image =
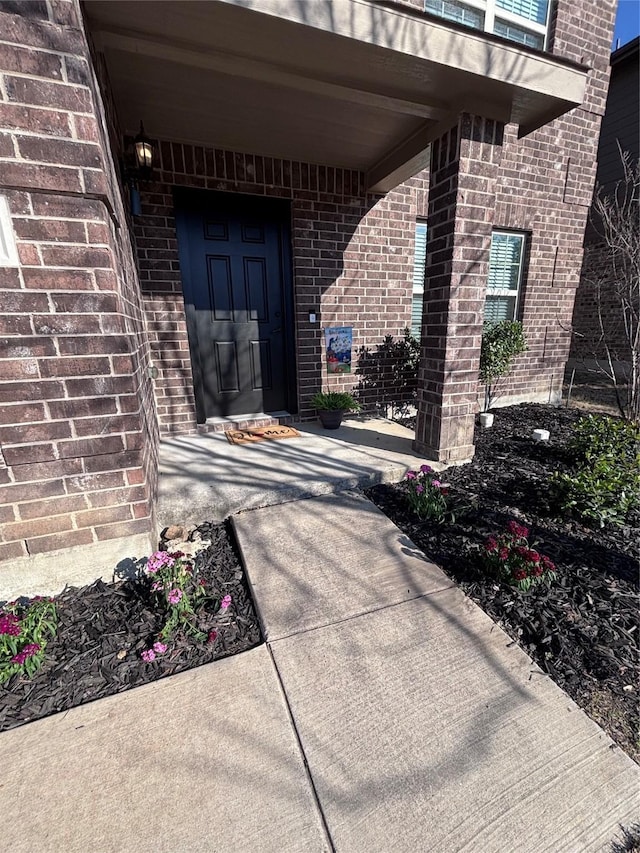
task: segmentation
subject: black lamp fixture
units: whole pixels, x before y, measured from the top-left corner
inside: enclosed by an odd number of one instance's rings
[[[147,180],[150,176],[153,168],[154,152],[154,146],[150,139],[145,134],[143,124],[141,120],[140,125],[140,131],[134,140],[134,147],[136,166],[136,177],[142,180]]]
[[[146,135],[142,121],[140,121],[140,131],[133,140],[133,151],[127,145],[127,152],[121,161],[122,176],[123,182],[129,189],[131,215],[136,216],[141,215],[141,200],[138,185],[139,181],[147,181],[151,179],[154,163],[155,145]]]

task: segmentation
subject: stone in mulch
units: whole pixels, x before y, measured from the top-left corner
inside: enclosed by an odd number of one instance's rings
[[[231,530],[226,524],[207,524],[199,525],[181,550],[197,551],[194,560],[213,600],[218,603],[226,594],[231,596],[233,602],[226,612],[209,616],[218,632],[214,643],[196,644],[193,639],[178,636],[170,642],[168,652],[151,663],[145,663],[139,656],[158,636],[163,624],[160,614],[150,606],[144,583],[131,578],[110,585],[100,580],[81,588],[67,588],[56,598],[58,613],[58,632],[48,645],[45,663],[33,680],[17,675],[0,688],[0,731],[100,698],[206,663],[249,649],[263,640]],[[167,532],[181,539],[187,533],[183,529]],[[198,551],[198,538],[211,543]],[[175,550],[175,542],[170,542],[168,550]]]
[[[527,651],[542,668],[636,761],[640,761],[638,698],[640,671],[638,648],[638,567],[640,532],[638,513],[628,519],[627,526],[593,530],[576,521],[555,517],[548,486],[553,471],[569,469],[563,446],[581,412],[541,405],[525,404],[496,410],[494,427],[476,433],[476,456],[471,464],[447,470],[446,479],[460,508],[454,523],[438,524],[419,520],[410,510],[404,496],[404,484],[378,486],[367,491],[370,498],[444,571]],[[512,518],[531,527],[530,543],[556,563],[560,572],[555,586],[537,588],[525,594],[486,575],[477,556],[487,536],[503,530]],[[549,429],[551,436],[549,443],[534,443],[530,436],[534,428]]]

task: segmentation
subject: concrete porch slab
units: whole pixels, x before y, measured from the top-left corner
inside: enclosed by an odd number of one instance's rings
[[[272,640],[329,624],[452,586],[453,582],[436,566],[428,561],[412,542],[371,502],[363,496],[355,493],[341,493],[238,514],[233,517],[233,524],[266,639]]]
[[[354,419],[346,420],[336,431],[325,430],[317,423],[293,424],[303,435],[299,438],[246,445],[231,445],[221,433],[175,437],[163,440],[160,446],[159,487],[157,518],[161,528],[173,523],[198,523],[209,520],[220,520],[240,510],[272,505],[307,497],[385,482],[399,481],[408,469],[426,461],[412,451],[414,432],[391,421],[378,418]],[[434,468],[443,468],[433,463]]]
[[[210,853],[214,851],[293,853],[330,850],[268,649],[262,647],[0,734],[2,761],[0,812],[3,816],[2,847],[15,853]]]
[[[335,850],[353,853],[377,851],[447,853],[607,853],[621,823],[627,826],[638,818],[640,770],[483,612],[457,589],[447,589],[352,619],[276,641],[271,646]]]

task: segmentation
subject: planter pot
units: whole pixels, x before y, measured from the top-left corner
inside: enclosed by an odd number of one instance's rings
[[[493,425],[494,419],[494,414],[488,412],[484,412],[479,414],[479,419],[481,427],[485,428],[489,428]]]
[[[325,429],[338,429],[340,426],[343,418],[344,412],[343,410],[319,410],[318,413],[321,423]]]

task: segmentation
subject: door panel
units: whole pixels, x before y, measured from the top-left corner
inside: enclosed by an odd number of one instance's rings
[[[284,265],[283,245],[288,232],[280,208],[270,208],[263,200],[245,196],[231,197],[199,193],[179,197],[177,219],[180,254],[199,416],[199,420],[204,418],[283,410],[288,408],[287,341],[288,315],[285,293],[288,272]]]

